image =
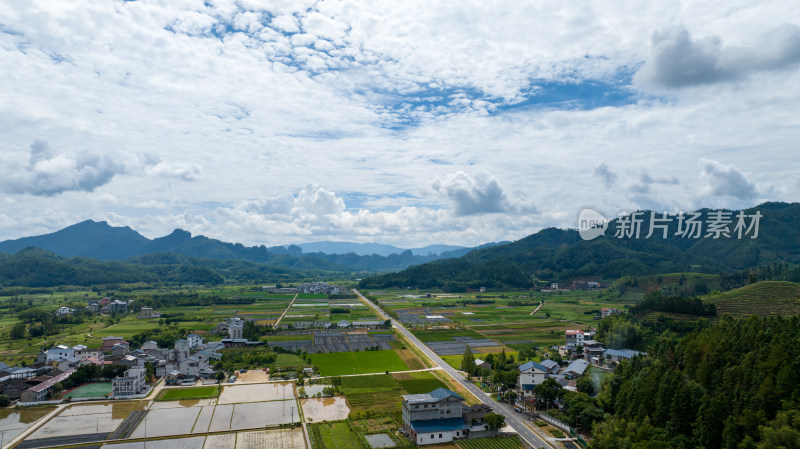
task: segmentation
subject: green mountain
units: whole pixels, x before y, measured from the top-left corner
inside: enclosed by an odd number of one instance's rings
[[[27,248],[12,255],[0,254],[0,285],[7,287],[51,287],[65,285],[87,286],[101,284],[135,283],[139,282],[164,283],[220,284],[226,281],[245,282],[280,282],[309,280],[341,273],[316,269],[288,268],[237,260],[223,260],[191,257],[175,253],[153,253],[121,261],[103,261],[82,257],[64,258],[54,253],[36,248]]]
[[[67,258],[84,257],[107,261],[118,261],[149,254],[170,252],[198,258],[222,260],[238,260],[292,269],[338,271],[390,271],[443,258],[460,256],[469,252],[471,248],[449,247],[441,245],[427,248],[442,250],[441,254],[430,252],[426,255],[416,255],[410,250],[402,250],[386,255],[359,255],[352,252],[340,254],[328,254],[320,252],[304,253],[302,248],[292,245],[288,247],[245,246],[239,243],[230,243],[202,236],[193,236],[185,230],[177,229],[169,235],[150,240],[128,227],[112,227],[107,223],[88,220],[49,234],[0,242],[0,252],[12,254],[29,247],[41,248]],[[341,244],[341,249],[353,248],[352,244]],[[365,249],[381,247],[365,244]]]
[[[550,228],[511,243],[473,251],[460,258],[441,260],[408,268],[403,271],[366,278],[360,284],[361,288],[415,287],[424,289],[437,288],[449,291],[462,291],[468,288],[529,288],[537,285],[537,281],[550,282],[567,282],[576,278],[595,278],[610,279],[628,275],[637,276],[676,272],[696,272],[715,273],[746,269],[777,261],[791,263],[800,262],[800,203],[766,203],[743,211],[749,216],[760,213],[758,238],[750,238],[754,229],[739,240],[735,231],[737,211],[731,211],[732,222],[727,227],[730,237],[706,238],[707,226],[702,229],[702,238],[690,238],[677,235],[678,221],[674,218],[667,227],[667,238],[663,238],[660,230],[648,239],[650,211],[644,211],[642,230],[638,238],[629,237],[617,238],[614,232],[622,225],[619,219],[611,220],[606,234],[593,240],[583,241],[577,231]],[[713,218],[714,211],[705,209],[700,211],[699,221],[705,224]]]

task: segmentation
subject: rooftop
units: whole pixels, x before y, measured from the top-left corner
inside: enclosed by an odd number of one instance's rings
[[[76,371],[73,369],[58,375],[46,381],[32,387],[28,389],[28,391],[39,392],[51,387],[53,385],[66,379],[72,375]]]
[[[442,419],[436,419],[412,421],[409,423],[416,433],[429,433],[443,431],[451,431],[467,429],[468,427],[462,418],[444,418]]]
[[[418,403],[437,402],[443,399],[451,396],[463,401],[463,397],[452,391],[444,388],[439,388],[429,393],[421,394],[415,394],[403,395],[404,400],[410,403]]]
[[[548,370],[546,367],[540,364],[533,361],[529,361],[519,366],[519,370],[520,372],[528,370],[534,368],[541,371],[547,372]]]

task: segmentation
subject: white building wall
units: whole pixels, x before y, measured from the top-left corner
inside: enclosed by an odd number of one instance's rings
[[[454,438],[454,431],[442,431],[444,432],[427,433],[417,434],[417,444],[420,445],[438,444],[443,443],[452,442]]]

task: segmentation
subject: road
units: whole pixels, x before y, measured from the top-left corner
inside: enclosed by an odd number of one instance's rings
[[[296,300],[299,294],[298,292],[294,297],[290,303],[278,319],[274,324],[273,326],[276,328],[289,310],[290,310],[292,306]]]
[[[506,424],[513,428],[528,445],[535,448],[543,448],[556,449],[552,445],[530,427],[523,422],[519,415],[515,413],[510,405],[499,403],[491,399],[486,393],[469,381],[455,369],[444,361],[417,338],[400,323],[390,317],[358,291],[353,288],[354,292],[384,320],[391,320],[392,326],[405,336],[408,341],[415,346],[437,365],[483,403],[487,405],[496,413],[506,416]]]

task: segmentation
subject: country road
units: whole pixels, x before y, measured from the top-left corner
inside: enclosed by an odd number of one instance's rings
[[[499,403],[491,399],[486,393],[469,381],[455,369],[445,362],[409,331],[399,322],[390,317],[358,291],[353,288],[354,292],[384,320],[391,320],[392,326],[404,335],[409,342],[414,345],[430,359],[483,403],[489,406],[494,412],[505,416],[507,424],[516,431],[519,435],[531,448],[556,448],[538,434],[534,432],[532,428],[525,424],[513,410],[510,405]]]

